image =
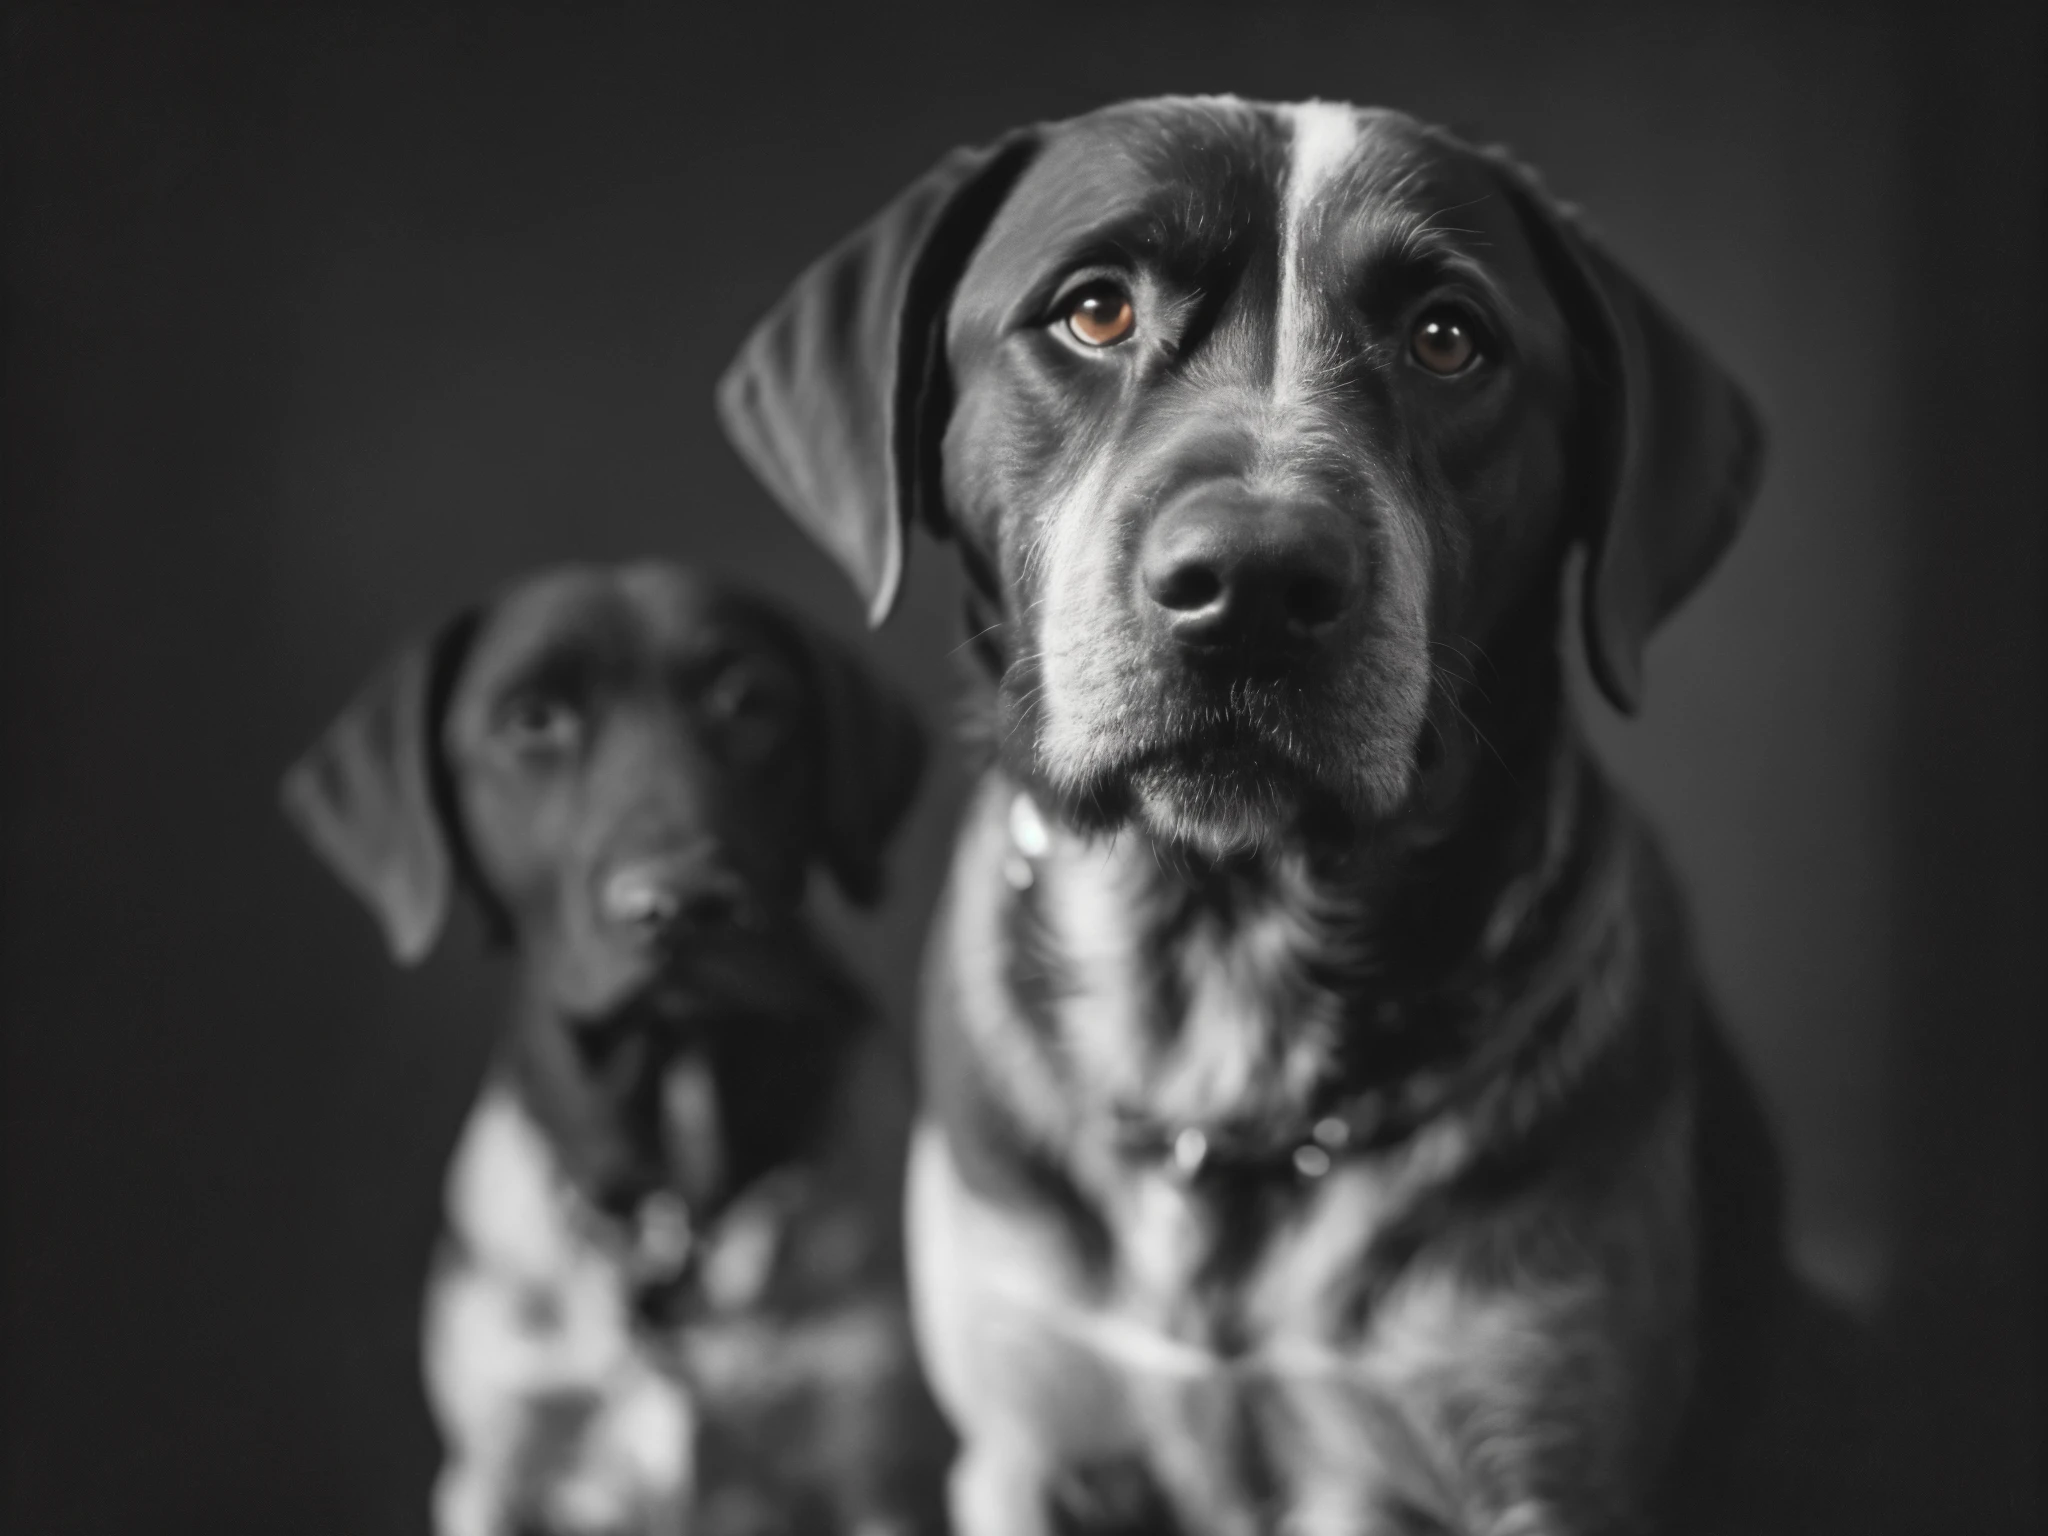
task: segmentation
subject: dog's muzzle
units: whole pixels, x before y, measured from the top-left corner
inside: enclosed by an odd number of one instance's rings
[[[599,873],[598,910],[606,925],[622,935],[643,940],[709,936],[751,930],[759,919],[742,879],[713,861],[677,854],[649,853],[611,862]]]
[[[1339,511],[1320,502],[1258,495],[1238,483],[1210,483],[1194,488],[1165,507],[1147,532],[1140,558],[1140,582],[1156,634],[1185,658],[1207,661],[1233,660],[1252,665],[1303,658],[1327,643],[1358,604],[1365,584],[1364,557],[1355,533]]]

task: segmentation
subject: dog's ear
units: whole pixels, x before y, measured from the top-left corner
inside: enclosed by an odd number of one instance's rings
[[[370,907],[384,932],[392,956],[401,964],[416,964],[431,951],[447,919],[455,882],[455,859],[436,790],[437,728],[452,673],[472,625],[464,617],[443,628],[432,640],[406,650],[372,679],[285,775],[280,796],[288,818],[346,886]]]
[[[1037,132],[1024,129],[988,147],[956,150],[898,196],[881,214],[807,270],[753,331],[717,386],[717,409],[725,431],[742,457],[794,520],[836,560],[860,592],[872,625],[887,619],[897,597],[912,520],[944,531],[936,463],[951,393],[944,369],[944,318],[952,293],[976,245],[1037,146]]]
[[[908,702],[880,683],[841,642],[806,625],[790,622],[814,696],[818,749],[813,781],[819,785],[819,856],[847,897],[858,905],[871,905],[881,896],[884,850],[914,801],[925,759],[924,732]]]
[[[1551,274],[1578,345],[1588,392],[1586,436],[1589,472],[1580,480],[1580,536],[1587,548],[1581,614],[1591,671],[1608,699],[1625,714],[1637,711],[1643,694],[1643,652],[1650,633],[1700,584],[1734,538],[1758,489],[1766,439],[1759,417],[1741,387],[1680,323],[1584,231],[1574,213],[1549,198],[1531,172],[1495,155]]]

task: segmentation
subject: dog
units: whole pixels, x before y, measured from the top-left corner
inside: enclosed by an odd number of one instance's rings
[[[909,1119],[861,993],[803,921],[806,876],[822,866],[854,903],[877,899],[884,845],[912,801],[923,753],[914,716],[836,645],[757,599],[667,565],[559,569],[523,581],[406,652],[358,697],[287,777],[283,799],[298,828],[376,915],[397,961],[420,961],[464,894],[516,956],[517,979],[498,1055],[455,1151],[447,1186],[448,1229],[428,1287],[424,1344],[429,1395],[449,1451],[433,1500],[440,1535],[856,1532],[900,1536],[935,1528],[947,1440],[917,1375],[903,1311],[890,1144]]]
[[[973,643],[987,665],[987,756],[928,949],[907,1218],[914,1321],[932,1385],[963,1443],[948,1496],[963,1536],[1115,1531],[1538,1535],[1812,1524],[1782,1474],[1826,1428],[1769,1407],[1809,1300],[1785,1260],[1776,1154],[1756,1099],[1706,1000],[1676,881],[1643,819],[1603,777],[1572,718],[1561,641],[1570,561],[1583,556],[1577,624],[1597,686],[1624,713],[1640,704],[1645,642],[1731,543],[1760,479],[1764,435],[1746,395],[1704,348],[1518,163],[1391,110],[1177,98],[1127,103],[953,153],[804,275],[748,337],[717,391],[727,436],[770,491],[847,572],[879,624],[895,602],[912,525],[957,542]]]

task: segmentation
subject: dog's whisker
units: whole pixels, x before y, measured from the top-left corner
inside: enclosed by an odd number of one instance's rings
[[[1003,628],[1005,620],[998,620],[968,636],[946,653],[946,660],[958,655],[979,640]]]

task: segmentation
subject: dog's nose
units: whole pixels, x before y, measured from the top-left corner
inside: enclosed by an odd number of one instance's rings
[[[1338,510],[1320,503],[1255,496],[1239,486],[1210,486],[1178,500],[1161,513],[1147,534],[1141,558],[1142,585],[1176,639],[1189,646],[1290,645],[1314,640],[1346,614],[1359,588],[1363,562],[1355,536]]]
[[[630,859],[613,866],[602,878],[598,901],[605,921],[616,928],[650,936],[671,933],[704,934],[753,926],[753,910],[743,884],[729,870],[659,855]]]

